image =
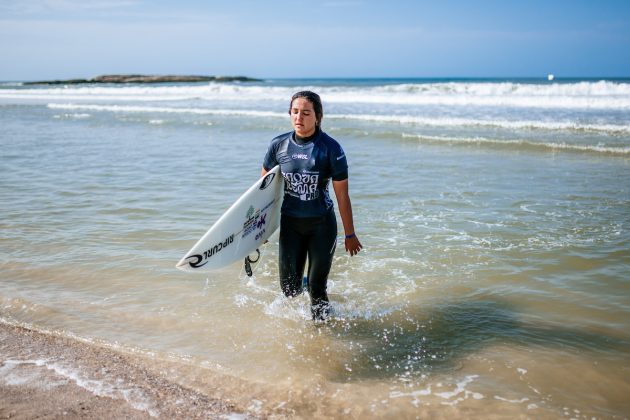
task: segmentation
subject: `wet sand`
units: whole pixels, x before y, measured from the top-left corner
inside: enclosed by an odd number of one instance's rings
[[[206,418],[235,419],[254,418],[249,414],[244,414],[233,403],[212,398],[181,386],[148,370],[132,355],[121,354],[109,349],[58,336],[38,332],[0,322],[0,419],[65,418],[107,418],[130,419],[161,418]]]

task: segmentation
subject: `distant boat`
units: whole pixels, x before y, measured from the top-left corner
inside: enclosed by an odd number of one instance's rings
[[[549,82],[550,81],[553,81],[554,79],[554,75],[552,74],[548,74],[547,78]]]

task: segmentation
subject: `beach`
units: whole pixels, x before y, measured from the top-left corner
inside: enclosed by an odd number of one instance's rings
[[[217,83],[34,85],[0,82],[0,303],[2,416],[29,418],[38,416],[198,418],[532,418],[623,419],[629,417],[630,374],[630,231],[630,80],[626,79],[286,79]],[[344,253],[341,225],[328,286],[333,315],[327,323],[312,323],[308,295],[285,299],[278,283],[278,233],[261,250],[261,260],[250,278],[238,262],[213,272],[183,273],[174,266],[232,203],[259,178],[264,155],[273,137],[292,130],[287,112],[291,94],[304,88],[319,92],[324,103],[323,130],[341,143],[349,162],[349,185],[357,234],[365,249],[353,258]]]
[[[220,418],[224,419],[257,418],[238,412],[234,404],[206,396],[168,380],[164,374],[153,372],[143,363],[131,356],[57,335],[46,334],[0,322],[0,418],[28,419],[33,418],[111,418],[142,419],[155,417],[168,418]],[[116,378],[112,382],[106,378]]]

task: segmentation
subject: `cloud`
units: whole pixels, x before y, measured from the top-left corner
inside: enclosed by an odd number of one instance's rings
[[[69,0],[23,0],[18,2],[4,2],[0,3],[0,14],[5,18],[34,18],[38,17],[47,18],[68,18],[80,16],[99,14],[109,14],[107,15],[121,14],[136,9],[143,4],[138,0],[97,0],[91,1]]]
[[[339,8],[346,7],[359,7],[364,6],[365,2],[361,0],[339,0],[333,1],[335,0],[331,1],[326,1],[322,3],[323,8],[324,7]]]

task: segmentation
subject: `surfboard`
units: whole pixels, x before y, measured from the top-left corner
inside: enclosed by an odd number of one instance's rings
[[[210,271],[224,267],[236,261],[241,260],[253,252],[271,236],[279,226],[280,220],[280,211],[283,195],[283,178],[280,171],[280,167],[276,166],[258,180],[244,193],[237,200],[210,228],[176,265],[178,269],[189,272],[202,271]]]

